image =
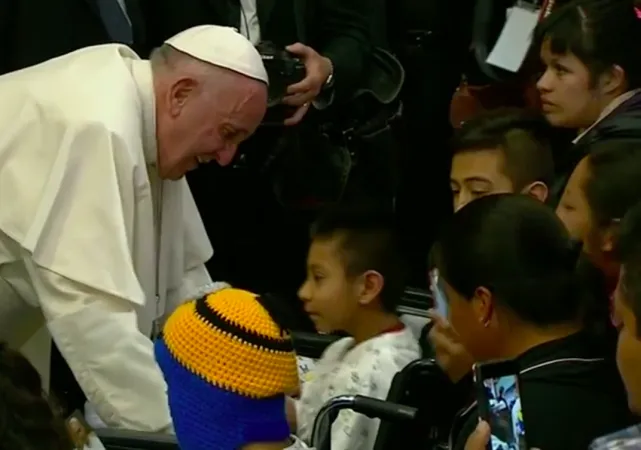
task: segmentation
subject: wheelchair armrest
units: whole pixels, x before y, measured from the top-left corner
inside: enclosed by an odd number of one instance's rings
[[[371,418],[379,418],[383,420],[394,422],[404,422],[414,420],[418,411],[417,408],[359,395],[343,395],[331,399],[322,407],[317,415],[313,425],[311,445],[318,450],[327,450],[331,449],[331,427],[341,410],[351,410]]]
[[[342,337],[339,336],[298,331],[296,332],[292,332],[292,338],[295,351],[298,356],[303,356],[315,359],[320,358],[327,347]]]
[[[175,435],[169,434],[123,430],[115,429],[105,428],[95,430],[96,434],[107,450],[180,450]]]

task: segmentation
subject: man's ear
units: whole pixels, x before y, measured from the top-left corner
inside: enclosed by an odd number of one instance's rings
[[[613,223],[605,229],[601,235],[601,251],[607,254],[613,252],[615,247],[615,241],[618,230],[618,223]]]
[[[542,182],[538,181],[533,183],[532,183],[524,188],[521,192],[523,194],[528,195],[544,203],[547,199],[549,192],[547,185]]]
[[[599,87],[602,94],[611,95],[620,95],[627,91],[626,78],[625,71],[618,65],[613,65],[609,70],[600,75],[599,80]]]
[[[359,302],[362,306],[371,303],[374,299],[378,298],[383,288],[384,282],[383,276],[378,272],[373,270],[369,270],[362,275],[360,284],[358,288]]]
[[[177,80],[171,85],[168,91],[168,99],[169,111],[172,117],[178,116],[187,102],[193,92],[198,86],[197,80],[188,77],[184,77]]]
[[[472,303],[475,313],[477,319],[482,326],[488,327],[491,322],[494,312],[493,294],[488,289],[483,287],[479,287],[475,290]]]

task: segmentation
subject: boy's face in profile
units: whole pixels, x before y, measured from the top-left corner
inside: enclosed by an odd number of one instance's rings
[[[340,241],[334,237],[327,239],[314,239],[310,247],[307,262],[307,275],[304,283],[299,290],[298,295],[303,302],[305,310],[313,321],[318,331],[327,333],[338,330],[349,331],[350,324],[359,306],[358,281],[347,277],[343,263],[340,256]]]

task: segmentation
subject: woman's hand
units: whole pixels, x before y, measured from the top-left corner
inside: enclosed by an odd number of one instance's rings
[[[462,379],[472,368],[474,361],[472,357],[461,343],[458,335],[446,319],[437,314],[434,310],[429,310],[428,316],[434,323],[428,334],[428,339],[435,352],[435,359],[439,365],[453,382],[455,383]]]
[[[464,450],[486,450],[490,441],[491,437],[491,432],[490,427],[488,423],[482,420],[480,420],[476,428],[473,432],[468,438],[465,445]],[[533,448],[530,450],[539,450],[534,448]]]
[[[489,442],[490,442],[491,432],[489,424],[486,422],[481,420],[474,431],[468,438],[465,445],[464,450],[486,450]]]

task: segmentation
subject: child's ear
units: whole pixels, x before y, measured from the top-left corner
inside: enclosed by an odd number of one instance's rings
[[[359,303],[363,305],[367,305],[380,296],[384,283],[384,278],[378,271],[371,270],[364,273],[361,277],[362,282],[360,288],[359,299]]]

